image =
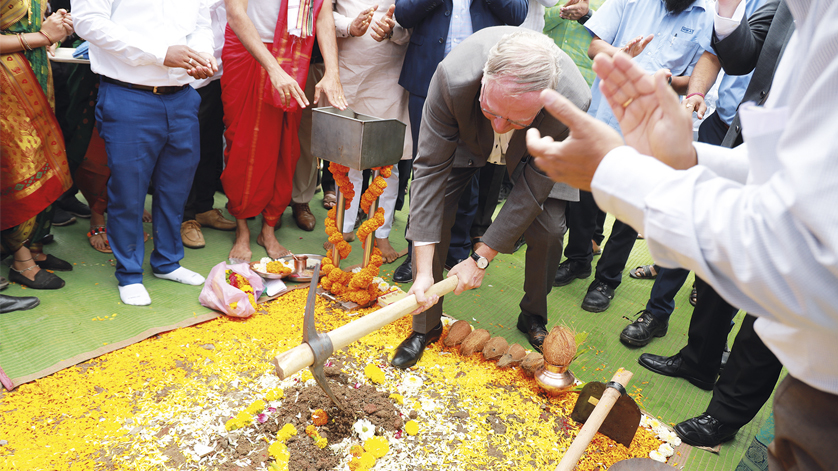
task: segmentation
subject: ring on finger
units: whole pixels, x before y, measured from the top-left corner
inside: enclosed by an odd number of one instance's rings
[[[625,101],[621,106],[624,108],[625,108],[633,101],[633,97]]]

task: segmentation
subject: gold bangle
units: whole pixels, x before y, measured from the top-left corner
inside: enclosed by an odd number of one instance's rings
[[[29,43],[28,42],[28,41],[23,34],[24,33],[20,33],[19,36],[19,37],[24,44],[27,51],[32,51],[33,49]]]
[[[42,30],[40,30],[39,33],[43,35],[49,42],[50,45],[56,42],[46,33]]]
[[[16,35],[19,41],[22,51],[26,51],[26,48],[23,42],[22,37],[22,33],[21,33],[16,34]]]

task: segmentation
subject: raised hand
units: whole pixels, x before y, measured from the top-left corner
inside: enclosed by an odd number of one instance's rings
[[[619,50],[627,54],[632,57],[638,56],[653,39],[655,35],[650,35],[644,38],[642,35],[630,41]]]
[[[372,21],[374,12],[378,9],[378,5],[375,5],[360,12],[350,25],[349,32],[352,37],[359,37],[364,35]]]
[[[696,164],[696,155],[692,143],[692,114],[679,104],[677,96],[667,82],[668,70],[659,70],[654,76],[650,76],[626,54],[618,53],[611,57],[599,53],[594,60],[593,68],[601,80],[601,90],[618,120],[627,144],[644,154],[652,156],[676,169],[683,169],[691,167]]]
[[[601,160],[607,153],[623,144],[623,140],[617,132],[603,122],[592,117],[578,108],[570,101],[553,90],[549,89],[541,92],[541,99],[546,110],[570,129],[569,137],[560,142],[556,142],[549,136],[542,137],[537,128],[530,128],[526,135],[528,151],[535,157],[535,163],[554,181],[566,183],[581,190],[590,191],[592,178]]]
[[[69,15],[65,10],[60,9],[45,19],[42,24],[41,31],[46,34],[53,44],[60,41],[73,32],[72,22],[72,18],[69,19],[69,28],[65,22],[65,16]]]
[[[589,10],[589,0],[569,0],[566,4],[561,7],[560,14],[561,18],[569,20],[577,20],[586,14]]]
[[[379,42],[389,39],[396,24],[395,20],[393,17],[395,9],[395,4],[392,4],[381,19],[374,22],[371,26],[373,31],[371,34],[372,38]]]

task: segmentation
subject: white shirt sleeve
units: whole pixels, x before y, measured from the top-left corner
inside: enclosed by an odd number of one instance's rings
[[[115,57],[129,65],[135,66],[144,65],[163,65],[169,47],[164,38],[135,33],[111,21],[111,12],[113,0],[87,0],[80,2],[73,2],[73,14],[75,31],[81,37],[105,51],[111,52]],[[212,52],[211,46],[207,52]]]
[[[740,24],[745,14],[745,0],[741,0],[730,19],[719,15],[718,11],[719,7],[718,2],[715,3],[713,11],[714,19],[714,30],[716,36],[720,41],[730,35]]]
[[[200,4],[195,31],[187,37],[187,43],[190,48],[200,53],[207,53],[213,56],[214,50],[214,39],[211,21],[210,2],[206,0],[202,0]]]

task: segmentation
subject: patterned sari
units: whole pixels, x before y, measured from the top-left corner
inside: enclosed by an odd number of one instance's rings
[[[33,50],[0,55],[0,164],[0,227],[4,252],[14,252],[28,241],[40,237],[39,233],[49,229],[50,218],[39,216],[72,185],[62,135],[53,111],[54,103],[51,72],[44,47]],[[40,0],[0,0],[0,28],[3,34],[36,32],[40,30],[45,6]]]

